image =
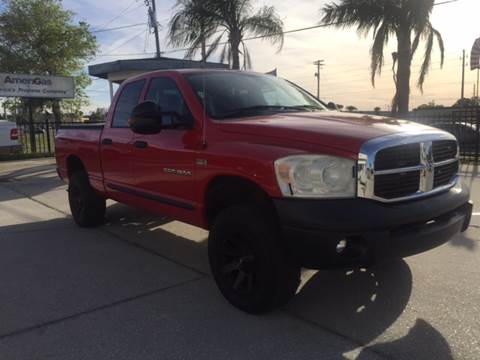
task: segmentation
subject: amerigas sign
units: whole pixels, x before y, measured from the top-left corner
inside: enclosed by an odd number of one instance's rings
[[[49,76],[33,75],[11,74],[0,73],[0,97],[13,97],[36,98],[74,98],[74,79],[70,77]]]

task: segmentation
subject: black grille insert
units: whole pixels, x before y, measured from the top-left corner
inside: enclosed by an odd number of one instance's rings
[[[392,199],[404,197],[412,195],[419,191],[420,177],[420,171],[413,171],[409,172],[399,173],[384,175],[375,175],[375,195],[382,198],[388,199]]]
[[[375,170],[378,171],[388,170],[416,166],[420,164],[420,143],[415,143],[413,144],[409,144],[397,146],[385,149],[378,152],[376,156],[375,163]]]
[[[451,183],[453,179],[457,174],[459,169],[459,165],[457,161],[453,163],[441,166],[435,168],[434,183],[434,188],[447,185]]]
[[[439,141],[434,141],[432,145],[433,156],[435,162],[441,162],[447,160],[456,158],[457,154],[457,142],[453,140],[441,140]]]

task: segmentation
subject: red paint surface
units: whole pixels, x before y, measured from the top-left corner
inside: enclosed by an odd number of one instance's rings
[[[205,124],[206,146],[202,144],[202,126],[203,108],[182,74],[196,72],[191,70],[155,72],[127,80],[117,92],[103,130],[64,129],[59,131],[56,141],[56,157],[61,176],[68,181],[67,160],[72,156],[79,158],[87,171],[92,185],[98,192],[106,197],[165,215],[199,226],[206,227],[204,199],[209,184],[218,176],[233,176],[243,178],[255,183],[271,197],[281,197],[274,171],[274,160],[296,154],[324,154],[357,159],[361,145],[370,139],[414,128],[420,132],[426,127],[408,122],[369,116],[335,112],[297,113],[252,117],[219,122],[206,118]],[[184,130],[165,130],[156,135],[137,135],[127,128],[117,129],[110,127],[115,103],[125,84],[141,79],[147,79],[140,101],[142,102],[151,79],[159,76],[172,78],[176,81],[195,120],[195,128]],[[195,210],[186,210],[110,189],[107,184],[119,185],[123,187],[191,205]],[[191,172],[192,176],[181,176],[164,172],[165,168],[179,169]],[[138,140],[148,141],[148,149],[137,149],[132,144]],[[113,145],[101,145],[104,138],[112,139]],[[207,165],[197,165],[196,160],[205,160]]]

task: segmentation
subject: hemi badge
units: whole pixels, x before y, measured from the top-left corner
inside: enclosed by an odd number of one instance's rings
[[[196,159],[196,165],[201,166],[206,166],[207,164],[207,160],[203,159]]]

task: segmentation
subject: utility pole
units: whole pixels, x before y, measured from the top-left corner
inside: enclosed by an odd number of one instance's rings
[[[157,18],[156,5],[155,0],[150,0],[145,0],[145,4],[148,6],[149,22],[150,27],[153,28],[155,37],[156,51],[156,57],[159,58],[161,57],[160,45],[159,38],[158,25]],[[150,1],[151,1],[151,7],[150,5]]]
[[[462,82],[461,95],[462,103],[465,97],[465,73],[466,53],[464,49],[463,52],[462,69]]]
[[[317,66],[317,73],[316,71],[315,76],[317,79],[317,99],[321,100],[320,99],[320,82],[321,78],[320,73],[322,68],[325,64],[324,65],[324,60],[318,60],[314,62],[314,65]]]

